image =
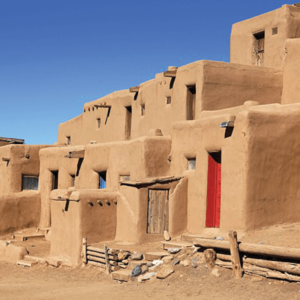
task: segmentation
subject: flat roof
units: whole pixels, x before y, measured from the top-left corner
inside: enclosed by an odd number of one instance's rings
[[[25,142],[25,140],[23,139],[10,138],[0,137],[0,142],[3,141],[1,142],[6,142],[10,144],[24,144]]]

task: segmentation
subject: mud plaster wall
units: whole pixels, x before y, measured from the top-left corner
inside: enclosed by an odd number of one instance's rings
[[[300,114],[300,104],[286,106],[272,105],[251,108],[248,113],[249,143],[249,172],[247,177],[248,190],[246,212],[246,219],[247,229],[253,229],[276,224],[285,223],[299,222],[300,196],[300,177],[299,173],[300,165],[300,152],[298,140],[300,124],[299,120]]]
[[[247,125],[243,117],[243,111],[236,114],[235,127],[232,136],[225,139],[225,129],[220,128],[220,123],[228,120],[232,114],[229,114],[230,109],[225,109],[223,116],[222,111],[210,112],[210,117],[188,122],[175,124],[172,134],[172,151],[171,174],[182,174],[188,179],[187,196],[188,200],[187,209],[187,230],[191,233],[200,233],[206,226],[206,208],[207,186],[208,160],[208,153],[222,151],[221,186],[221,209],[220,230],[225,231],[232,228],[243,231],[245,228],[245,214],[246,192],[247,157],[248,153],[247,146],[247,139],[243,133],[246,129]],[[187,170],[188,163],[187,158],[196,158],[196,170]],[[231,111],[236,112],[236,108]]]
[[[285,51],[285,41],[290,38],[296,38],[300,37],[300,9],[296,7],[287,5],[283,5],[281,8],[265,14],[237,23],[232,26],[230,51],[231,55],[230,61],[233,63],[252,65],[252,56],[253,34],[258,32],[265,31],[265,42],[264,65],[265,67],[278,68],[282,68],[284,63]],[[272,35],[272,28],[276,27],[278,28],[278,32],[276,35]]]
[[[299,102],[300,88],[299,77],[300,73],[299,69],[300,59],[300,49],[299,51],[300,43],[300,39],[289,39],[286,43],[286,54],[284,68],[283,83],[283,87],[282,104],[287,104]]]
[[[71,145],[84,145],[91,141],[104,142],[120,141],[125,140],[126,107],[132,106],[131,139],[149,135],[149,129],[160,129],[163,135],[170,135],[172,123],[186,120],[186,112],[187,86],[196,85],[195,119],[198,119],[202,110],[217,110],[239,105],[248,100],[258,101],[262,104],[280,102],[282,89],[282,71],[258,67],[242,66],[227,63],[206,61],[198,61],[179,68],[172,89],[170,84],[172,80],[168,77],[164,77],[162,73],[156,75],[154,79],[141,84],[138,95],[135,100],[135,93],[131,93],[127,90],[118,91],[84,105],[84,113],[78,117],[59,125],[58,144],[66,144],[68,135],[71,137]],[[101,103],[112,107],[108,117],[108,107],[95,107]],[[171,97],[171,104],[167,104],[167,97]],[[144,115],[140,112],[143,105],[145,108]],[[102,125],[97,129],[99,117]]]
[[[0,198],[0,234],[5,234],[10,233],[16,230],[32,227],[37,227],[40,219],[40,195],[38,191],[23,191],[23,192],[7,195],[1,195]]]
[[[117,203],[118,197],[117,193],[107,192],[103,190],[75,190],[70,198],[74,197],[80,201],[78,202],[71,200],[66,209],[66,201],[51,201],[52,223],[51,232],[52,230],[50,256],[59,256],[64,260],[73,264],[78,264],[80,261],[80,255],[82,248],[82,239],[86,237],[89,244],[101,241],[111,240],[115,239],[117,219]],[[55,195],[57,195],[64,190],[57,190]],[[54,194],[52,191],[51,196]]]

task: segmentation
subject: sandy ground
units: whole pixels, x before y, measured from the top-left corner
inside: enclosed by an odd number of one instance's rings
[[[23,267],[8,263],[0,262],[0,299],[28,299],[32,300],[39,299],[84,299],[88,300],[93,299],[184,299],[230,299],[234,300],[241,299],[253,300],[266,299],[300,299],[300,284],[245,276],[239,280],[232,278],[232,271],[219,268],[222,276],[216,277],[212,274],[212,270],[201,264],[198,268],[186,267],[181,265],[175,266],[175,273],[163,280],[154,278],[144,283],[140,283],[136,280],[128,283],[121,283],[114,281],[101,269],[91,266],[72,268],[64,266],[57,268],[44,264],[40,264],[30,268]],[[247,242],[300,248],[300,239],[297,238],[300,232],[300,224],[275,226],[248,233],[240,239]],[[13,242],[19,245],[25,246],[33,256],[46,257],[49,253],[50,243],[44,239],[30,239],[24,242]],[[159,250],[160,244],[143,245],[139,247],[120,243],[118,248],[131,250],[148,251]]]

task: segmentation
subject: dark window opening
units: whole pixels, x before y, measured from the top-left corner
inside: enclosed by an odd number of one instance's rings
[[[66,139],[67,137],[67,145],[71,145],[71,136],[67,136]]]
[[[188,158],[187,160],[188,164],[187,169],[190,170],[195,170],[196,168],[196,158]]]
[[[186,111],[186,119],[189,120],[194,120],[195,118],[196,99],[196,86],[194,85],[192,86],[187,86],[187,94]]]
[[[217,151],[219,152],[214,152],[208,154],[213,158],[213,159],[216,163],[221,164],[221,151]]]
[[[38,190],[38,180],[39,180],[38,176],[32,176],[22,175],[22,190]]]
[[[103,171],[98,173],[99,175],[99,188],[101,189],[105,189],[106,187],[106,179],[107,173],[106,171]]]
[[[264,57],[265,31],[261,31],[263,32],[260,32],[253,34],[254,39],[253,46],[253,64],[257,66],[263,66],[264,64]]]
[[[131,130],[132,114],[132,107],[130,106],[126,106],[128,107],[124,107],[126,108],[125,125],[125,138],[126,140],[130,139],[131,134]]]
[[[274,35],[278,34],[278,27],[274,27],[273,29],[272,27],[272,35]]]
[[[97,128],[100,129],[101,125],[101,119],[99,118],[97,118]]]
[[[141,116],[144,116],[145,114],[145,104],[142,104],[141,107]]]
[[[225,138],[231,137],[232,133],[233,133],[234,127],[226,127],[225,132]]]
[[[166,104],[171,104],[172,100],[170,96],[168,97],[166,97]]]
[[[56,171],[51,171],[52,175],[52,190],[58,189],[58,178],[59,174],[58,170]]]
[[[169,89],[172,89],[174,85],[176,77],[172,77],[170,81]]]
[[[75,187],[75,175],[70,175],[70,187]]]
[[[138,94],[140,93],[136,92],[134,96],[134,101],[136,101],[138,97]]]

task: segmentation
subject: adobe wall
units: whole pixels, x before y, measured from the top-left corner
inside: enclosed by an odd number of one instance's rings
[[[156,78],[140,85],[138,95],[131,93],[127,90],[115,92],[104,97],[88,103],[84,105],[84,113],[78,117],[60,125],[58,139],[58,144],[67,144],[67,136],[71,136],[71,145],[85,145],[91,141],[104,142],[120,141],[125,140],[126,107],[131,106],[132,110],[131,139],[147,135],[150,130],[159,128],[164,136],[171,134],[172,123],[186,120],[187,110],[187,86],[196,85],[196,96],[195,119],[198,119],[203,110],[217,110],[239,105],[250,99],[264,104],[273,103],[280,103],[282,90],[282,71],[259,67],[207,61],[197,61],[177,69],[176,79],[171,86],[171,77],[164,77],[162,73],[156,75]],[[110,113],[108,107],[96,107],[101,104],[111,106]],[[167,97],[171,97],[171,104],[167,104]],[[101,121],[101,127],[97,128],[99,117]],[[144,116],[141,111],[141,106],[145,107]]]
[[[188,179],[187,196],[188,200],[187,209],[187,231],[191,233],[200,233],[206,226],[207,177],[208,169],[208,153],[222,151],[221,186],[221,209],[220,230],[225,232],[231,229],[240,231],[244,231],[246,227],[245,220],[245,208],[246,202],[248,158],[247,139],[246,135],[243,133],[247,131],[247,123],[243,117],[243,111],[248,110],[252,106],[258,104],[254,102],[246,102],[244,106],[212,112],[203,112],[203,118],[194,121],[175,123],[172,134],[172,151],[171,174],[182,174]],[[221,123],[234,119],[236,118],[233,132],[230,137],[225,138],[225,129],[220,127]],[[196,166],[195,170],[188,170],[187,158],[196,158]]]
[[[281,106],[276,104],[249,108],[247,116],[248,121],[249,159],[249,171],[247,177],[247,181],[248,189],[247,193],[246,218],[247,229],[253,229],[276,224],[299,222],[300,196],[299,192],[300,180],[299,172],[300,166],[300,152],[298,140],[300,125],[300,105],[296,104]]]
[[[40,193],[37,191],[23,191],[23,192],[6,195],[0,195],[0,234],[5,234],[14,232],[16,230],[33,227],[37,227],[39,223],[40,217]]]
[[[300,73],[299,69],[300,61],[300,52],[299,48],[300,44],[300,39],[288,39],[285,46],[286,48],[286,54],[284,67],[283,80],[283,85],[282,104],[287,104],[296,103],[300,101],[299,97],[300,93],[300,88],[299,77]]]
[[[8,145],[0,148],[0,195],[4,195],[13,193],[17,193],[22,191],[22,175],[26,175],[39,176],[40,167],[39,156],[39,150],[50,146],[40,145]],[[9,159],[9,162],[3,161],[2,158],[6,158]]]
[[[230,52],[230,62],[239,64],[252,65],[252,49],[254,39],[253,34],[258,32],[265,31],[265,42],[264,65],[265,67],[276,68],[282,68],[284,64],[285,50],[285,43],[287,39],[297,38],[300,37],[300,8],[290,5],[284,5],[280,8],[259,16],[237,23],[232,25]],[[273,35],[271,30],[276,27],[278,28],[278,33]]]

